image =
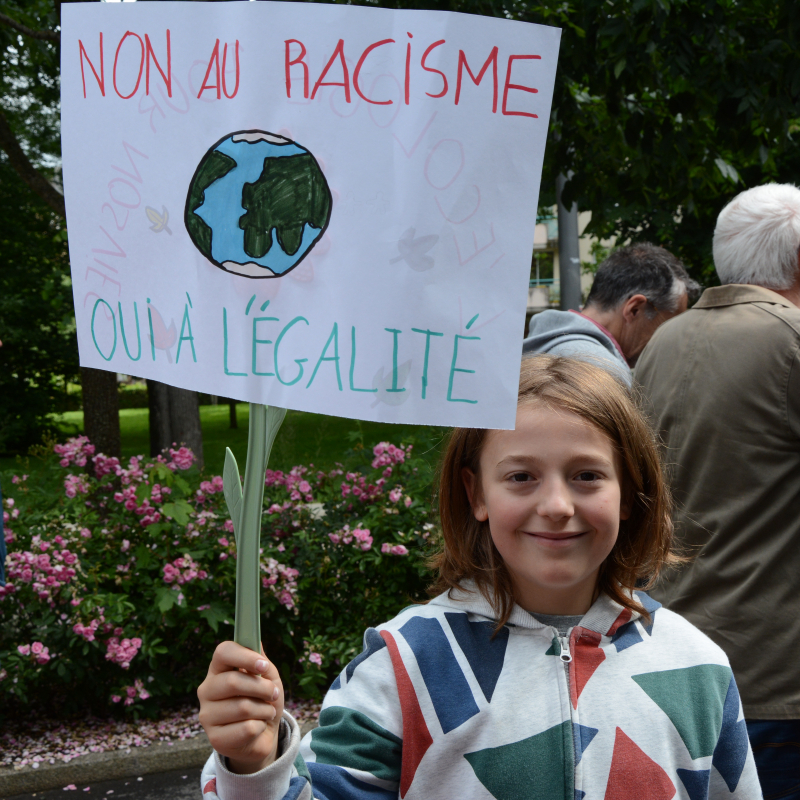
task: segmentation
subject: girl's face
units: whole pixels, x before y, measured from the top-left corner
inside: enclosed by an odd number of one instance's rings
[[[480,457],[478,476],[465,468],[463,477],[476,520],[489,522],[490,534],[511,576],[515,601],[527,611],[549,614],[576,615],[585,613],[594,601],[599,569],[616,544],[620,521],[630,516],[630,506],[623,500],[621,462],[608,438],[598,429],[572,412],[551,409],[540,402],[519,407],[514,431],[493,431],[487,435]]]

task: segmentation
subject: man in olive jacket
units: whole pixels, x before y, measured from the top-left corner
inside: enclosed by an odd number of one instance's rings
[[[800,262],[800,190],[791,185],[768,184],[741,193],[719,214],[712,248],[721,286],[707,289],[692,309],[661,326],[641,355],[634,377],[644,392],[656,431],[662,436],[677,506],[676,531],[692,561],[664,578],[653,596],[690,620],[726,651],[734,670],[765,797],[800,798],[800,602]]]

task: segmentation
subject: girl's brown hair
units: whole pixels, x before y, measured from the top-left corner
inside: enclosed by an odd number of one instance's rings
[[[621,458],[622,470],[622,490],[632,509],[629,518],[621,522],[617,542],[601,568],[597,588],[623,606],[646,616],[647,612],[631,592],[636,588],[650,588],[663,568],[680,563],[685,559],[673,552],[672,500],[663,472],[656,439],[630,393],[617,379],[600,367],[576,359],[539,355],[522,360],[518,405],[539,403],[580,416],[606,435]],[[489,532],[489,523],[476,520],[461,476],[465,467],[480,478],[479,459],[489,431],[481,429],[453,429],[440,467],[439,508],[442,532],[441,550],[431,560],[440,575],[430,591],[439,593],[455,588],[470,578],[498,613],[498,629],[509,619],[514,603],[511,578]]]

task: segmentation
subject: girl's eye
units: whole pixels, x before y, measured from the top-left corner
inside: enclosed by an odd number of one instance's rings
[[[529,475],[526,473],[516,473],[511,476],[512,482],[527,482],[529,479]]]
[[[592,472],[586,471],[580,473],[576,476],[578,481],[585,482],[592,482],[598,479],[598,475]]]

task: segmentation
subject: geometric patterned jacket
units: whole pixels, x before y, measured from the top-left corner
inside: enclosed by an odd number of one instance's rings
[[[206,800],[465,800],[756,800],[762,797],[735,682],[725,653],[700,631],[641,592],[636,593],[650,615],[649,622],[602,595],[566,638],[516,606],[507,625],[493,637],[495,618],[490,604],[467,583],[464,589],[405,610],[389,622],[366,632],[363,651],[337,677],[325,698],[317,728],[300,741],[297,725],[287,713],[282,729],[282,756],[254,776],[232,775],[216,753],[208,761],[201,780]]]

